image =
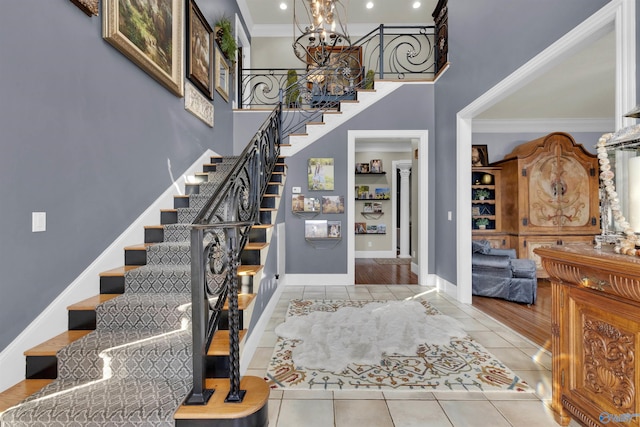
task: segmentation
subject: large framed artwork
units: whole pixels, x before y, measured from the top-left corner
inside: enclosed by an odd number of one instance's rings
[[[99,4],[98,0],[71,0],[71,2],[80,8],[86,15],[91,16],[89,17],[98,15],[99,8]]]
[[[187,17],[187,55],[188,77],[191,82],[210,99],[213,99],[213,31],[194,0],[188,0]]]
[[[215,79],[215,87],[217,92],[228,102],[229,100],[230,74],[230,67],[220,48],[216,44],[215,51],[215,71],[216,74]]]
[[[334,158],[310,158],[308,161],[308,180],[309,190],[319,191],[320,190],[330,191],[334,190]]]
[[[103,30],[103,38],[164,86],[177,96],[184,96],[184,71],[182,50],[184,29],[182,17],[183,13],[183,0],[102,0]]]

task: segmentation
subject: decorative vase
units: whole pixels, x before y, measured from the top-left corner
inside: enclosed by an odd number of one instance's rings
[[[481,231],[482,230],[486,229],[486,225],[478,225],[478,227]]]
[[[482,175],[481,180],[482,184],[487,185],[488,185],[492,184],[493,180],[493,176],[492,175],[487,173]]]

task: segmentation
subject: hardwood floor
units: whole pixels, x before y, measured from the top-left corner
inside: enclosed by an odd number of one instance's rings
[[[515,303],[495,298],[473,296],[472,301],[473,306],[516,331],[547,350],[551,350],[551,289],[550,282],[545,279],[539,279],[536,304],[530,305]],[[355,263],[355,284],[379,284],[383,285],[404,284],[417,284],[417,276],[410,271],[410,264],[379,264],[373,259],[356,258]]]
[[[497,320],[503,323],[540,346],[550,351],[551,349],[551,285],[549,281],[545,279],[538,279],[538,286],[536,302],[534,305],[515,303],[495,298],[472,296],[472,305]]]
[[[418,284],[418,280],[417,275],[411,272],[410,264],[379,264],[374,259],[366,258],[355,258],[355,284],[379,284],[383,285],[404,284]]]

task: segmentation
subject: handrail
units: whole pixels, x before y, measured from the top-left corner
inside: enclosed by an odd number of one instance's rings
[[[240,389],[238,282],[237,271],[241,252],[248,240],[249,230],[259,219],[260,201],[266,190],[280,152],[282,106],[278,104],[244,150],[225,178],[209,198],[192,223],[191,234],[191,289],[192,293],[193,387],[184,404],[195,405],[205,405],[214,391],[206,388],[206,359],[207,349],[217,328],[224,301],[228,299],[230,344],[229,363],[230,392],[226,400],[230,402],[241,402],[245,393]]]
[[[379,79],[392,79],[433,78],[438,72],[437,60],[439,47],[436,43],[436,26],[390,26],[381,24],[354,42],[352,46],[361,51],[361,59],[357,65],[350,63],[349,68],[359,70],[352,84],[348,89],[362,88],[368,81],[366,77],[367,71],[372,70]],[[295,108],[317,107],[323,101],[304,90],[307,85],[311,89],[314,77],[318,77],[319,68],[308,67],[292,68],[300,77],[295,84],[287,84],[287,69],[277,68],[266,68],[246,69],[242,71],[239,97],[241,101],[241,108],[257,108],[267,105],[273,105],[279,101],[280,90],[286,95],[296,90],[300,90],[300,99]],[[332,70],[335,77],[345,70],[344,64],[338,66],[334,64],[324,68],[325,74]],[[287,104],[285,96],[285,107],[292,106]]]

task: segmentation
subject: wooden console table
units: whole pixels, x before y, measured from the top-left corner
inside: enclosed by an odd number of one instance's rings
[[[552,281],[552,366],[553,388],[552,406],[559,424],[568,425],[572,416],[587,426],[640,426],[640,399],[636,389],[640,383],[640,357],[637,350],[640,345],[640,258],[615,254],[610,246],[598,251],[588,244],[568,247],[543,247],[535,250]]]

